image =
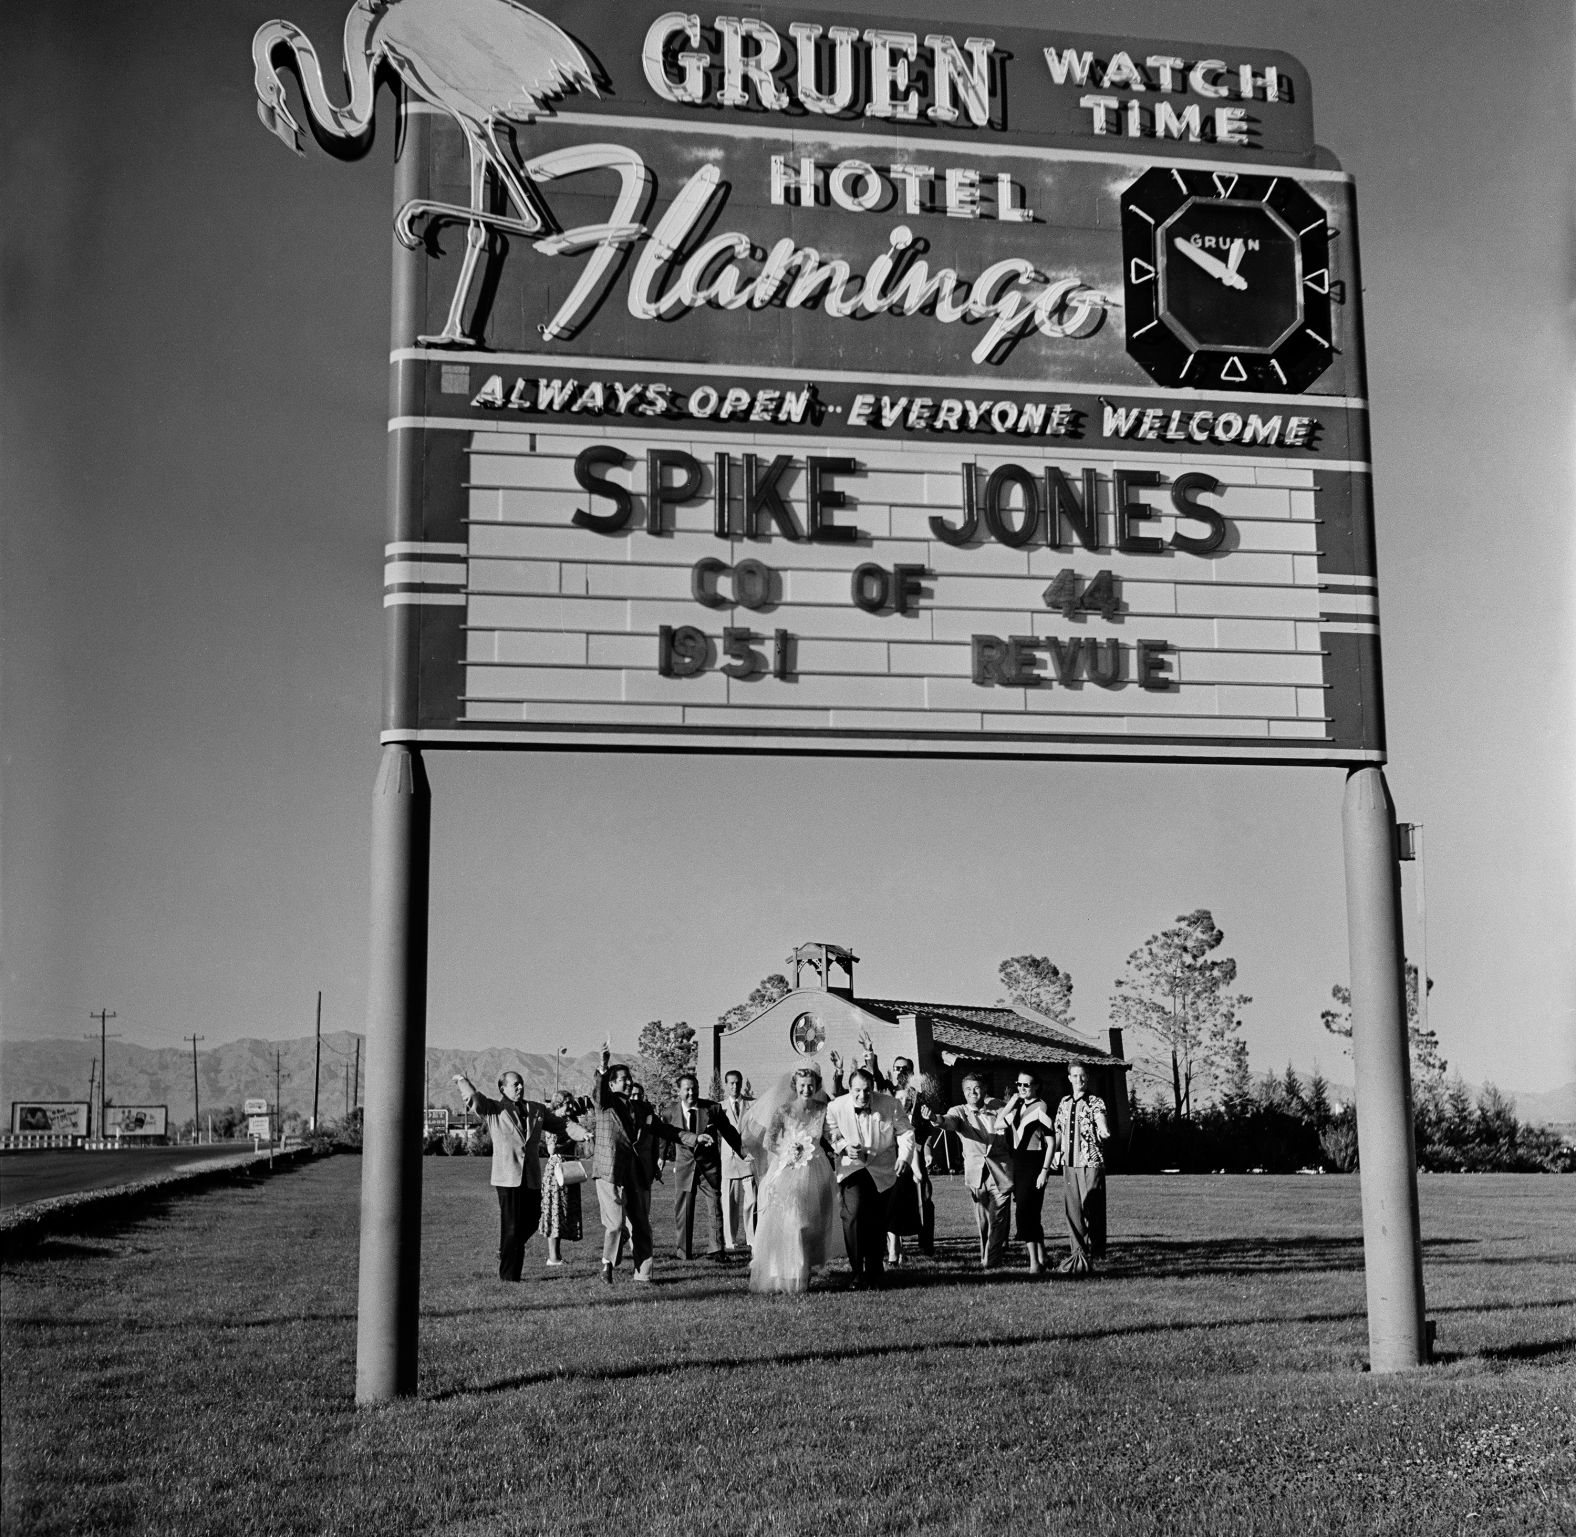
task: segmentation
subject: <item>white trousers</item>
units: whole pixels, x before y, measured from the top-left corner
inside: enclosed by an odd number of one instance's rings
[[[726,1248],[733,1249],[746,1245],[753,1245],[755,1230],[756,1182],[753,1176],[728,1180],[723,1205],[724,1243]]]

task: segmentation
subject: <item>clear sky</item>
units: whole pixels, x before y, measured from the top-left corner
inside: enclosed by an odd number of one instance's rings
[[[363,1027],[368,836],[379,721],[392,138],[387,101],[366,160],[294,159],[256,121],[248,50],[255,26],[280,13],[306,28],[335,75],[344,0],[233,0],[217,8],[161,3],[80,8],[18,0],[4,7],[3,569],[0,573],[0,1028],[13,1037],[77,1036],[104,1007],[124,1037],[149,1045],[308,1033],[318,987],[331,1028]],[[1431,1024],[1466,1079],[1541,1090],[1576,1078],[1573,743],[1572,36],[1565,0],[1515,4],[972,4],[912,4],[905,14],[1285,48],[1312,72],[1316,131],[1358,181],[1392,788],[1402,819],[1425,823]],[[853,946],[869,995],[993,1002],[1000,958],[1035,951],[1072,969],[1077,1025],[1102,1033],[1111,986],[1128,952],[1183,911],[1209,906],[1241,967],[1253,1066],[1350,1069],[1317,1015],[1347,970],[1338,770],[436,753],[430,1042],[581,1050],[657,1017],[708,1024],[807,938]],[[1411,955],[1422,945],[1413,865],[1406,892]]]

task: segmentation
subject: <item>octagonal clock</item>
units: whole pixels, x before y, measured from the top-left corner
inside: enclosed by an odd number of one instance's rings
[[[1212,172],[1187,168],[1153,167],[1121,195],[1127,351],[1155,380],[1166,385],[1292,393],[1308,389],[1334,359],[1329,249],[1332,234],[1323,209],[1299,183],[1289,177]]]

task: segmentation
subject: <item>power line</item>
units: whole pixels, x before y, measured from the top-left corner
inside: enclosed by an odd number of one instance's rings
[[[275,1113],[282,1131],[283,1111],[281,1095],[281,1079],[289,1075],[283,1075],[281,1069],[281,1050],[276,1045],[276,1069],[275,1076],[276,1082],[275,1105]]]
[[[315,1134],[318,1124],[320,1072],[321,1068],[322,1038],[321,1026],[322,1018],[322,992],[320,988],[317,993],[315,1037],[316,1041],[314,1071],[314,1081],[311,1129]]]
[[[101,1139],[105,1136],[105,1119],[107,1076],[107,1039],[111,1038],[106,1029],[107,1019],[119,1017],[114,1011],[101,1010],[96,1014],[90,1012],[88,1017],[100,1021],[99,1105],[98,1134]],[[120,1038],[117,1032],[113,1038]],[[93,1038],[88,1034],[87,1039]]]
[[[192,1044],[192,1060],[194,1107],[193,1125],[194,1129],[194,1144],[200,1141],[200,1108],[197,1043],[206,1037],[194,1034],[183,1038],[183,1040],[190,1040]]]

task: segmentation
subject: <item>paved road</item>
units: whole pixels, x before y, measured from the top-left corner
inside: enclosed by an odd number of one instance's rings
[[[0,1211],[42,1199],[125,1184],[169,1173],[190,1165],[252,1152],[251,1141],[238,1143],[112,1151],[54,1150],[11,1152],[0,1155]]]

